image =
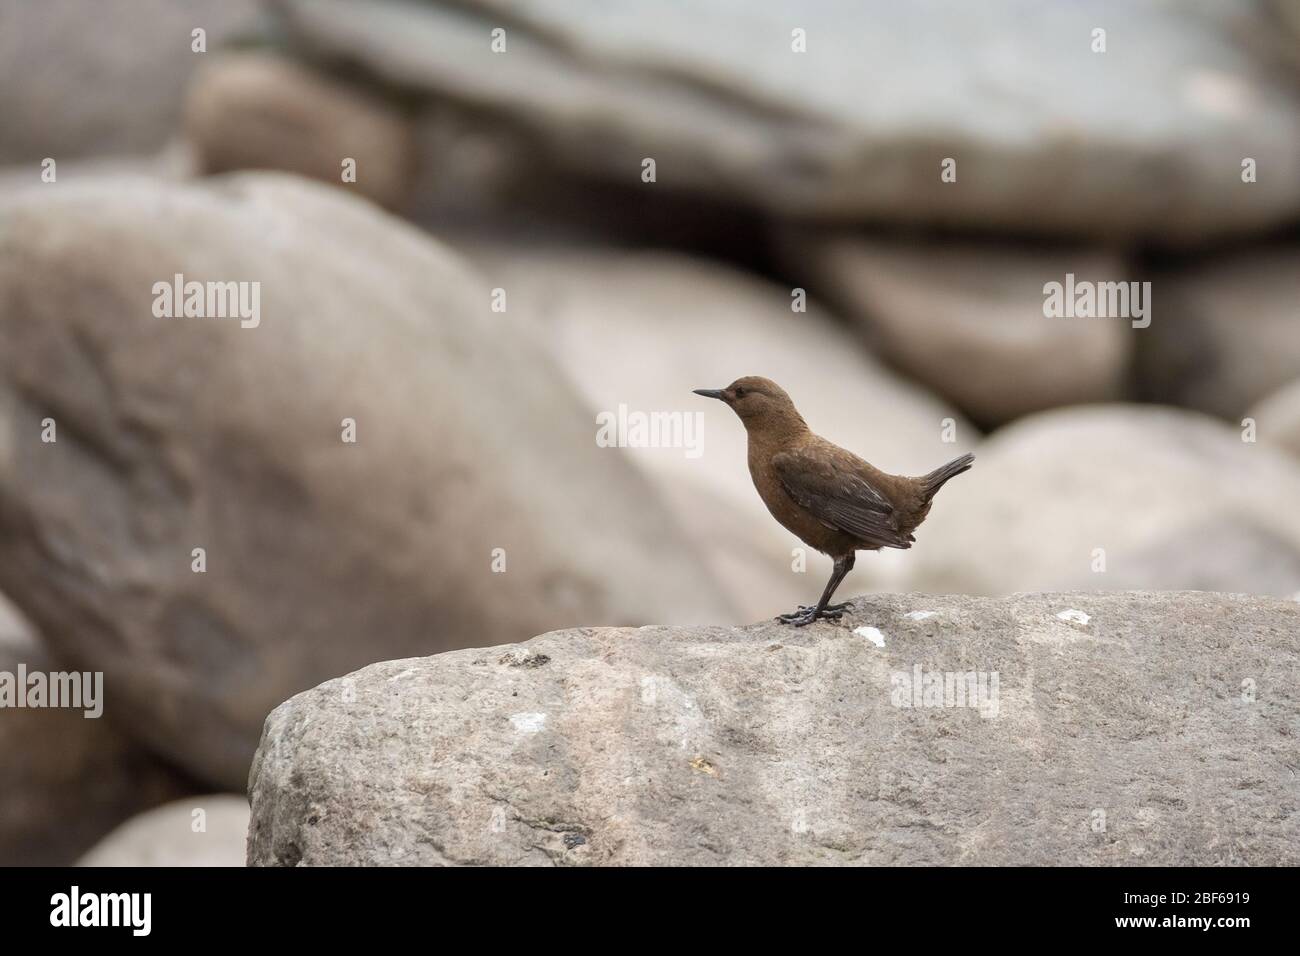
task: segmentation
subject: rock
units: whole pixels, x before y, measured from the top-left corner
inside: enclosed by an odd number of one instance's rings
[[[256,52],[218,58],[196,76],[186,104],[185,127],[195,145],[202,170],[213,173],[250,169],[283,170],[354,190],[386,207],[401,206],[409,191],[413,174],[414,141],[409,122],[387,102],[279,57]],[[344,159],[355,161],[355,182],[342,182]]]
[[[82,710],[60,708],[0,707],[0,843],[0,866],[67,866],[92,844],[126,818],[190,791],[189,780],[129,740],[113,719],[114,708],[106,697],[103,716],[88,719]],[[0,597],[0,672],[16,680],[23,664],[27,674],[60,672],[73,669],[56,661],[34,641],[26,627]]]
[[[1251,404],[1300,376],[1300,337],[1297,333],[1296,303],[1300,300],[1300,245],[1254,248],[1218,261],[1204,262],[1157,276],[1153,286],[1155,309],[1152,325],[1137,337],[1139,377],[1150,398],[1211,413],[1238,423]]]
[[[1118,399],[1122,394],[1134,330],[1126,319],[1045,317],[1044,284],[1074,275],[1077,281],[1128,282],[1123,265],[1113,257],[1092,251],[1029,252],[962,244],[909,244],[840,237],[812,244],[810,267],[820,280],[816,288],[866,329],[873,344],[895,365],[939,393],[947,395],[979,422],[999,424],[1035,411],[1063,405]]]
[[[78,861],[77,866],[94,867],[239,867],[244,865],[249,811],[247,799],[241,795],[218,794],[191,797],[162,806],[129,820],[102,840]]]
[[[1292,505],[1300,495],[1300,465],[1264,444],[1243,442],[1240,431],[1194,413],[1158,407],[1113,405],[1044,412],[994,433],[979,449],[977,467],[945,488],[940,502],[917,534],[910,586],[926,591],[992,594],[1059,589],[1100,590],[1173,588],[1289,595],[1300,591],[1300,514]]]
[[[60,163],[77,157],[149,153],[163,146],[177,126],[187,79],[208,54],[193,52],[192,30],[205,29],[207,50],[211,52],[234,40],[257,34],[259,27],[257,0],[188,0],[183,5],[170,0],[99,0],[90,11],[83,0],[0,0],[0,144],[0,163],[38,163],[48,156]]]
[[[575,16],[571,0],[540,0],[506,11],[496,0],[435,4],[374,0],[359,17],[355,0],[267,0],[282,29],[304,58],[343,61],[373,80],[425,98],[465,104],[534,132],[537,153],[562,158],[570,168],[636,188],[729,196],[784,216],[1109,237],[1137,235],[1171,243],[1255,230],[1290,221],[1300,210],[1300,109],[1279,62],[1241,38],[1276,33],[1273,19],[1248,0],[1180,5],[1144,0],[1108,12],[1106,52],[1093,52],[1097,11],[1081,4],[1013,4],[995,13],[954,0],[819,4],[793,13],[778,5],[701,2],[664,9],[589,3]],[[1241,181],[1244,149],[1263,172],[1253,184]],[[656,184],[641,184],[642,161],[656,160]],[[943,160],[956,160],[957,182],[941,181]],[[505,29],[506,54],[493,52],[492,30]],[[808,53],[793,51],[802,29]]]
[[[97,157],[65,160],[58,163],[55,182],[43,182],[41,166],[35,164],[0,166],[0,195],[22,190],[50,190],[80,181],[94,179],[117,179],[128,178],[180,182],[192,178],[196,173],[192,151],[179,141],[165,149],[149,155]]]
[[[10,601],[0,594],[0,647],[15,649],[30,649],[33,644],[30,628]]]
[[[533,864],[720,865],[874,864],[879,865],[1284,865],[1300,861],[1293,730],[1300,674],[1300,604],[1266,598],[1190,593],[1023,594],[1010,599],[914,595],[863,596],[842,625],[583,629],[544,635],[522,645],[379,663],[294,697],[271,713],[250,775],[249,865]],[[907,686],[926,674],[973,673],[975,696],[949,708]]]
[[[251,174],[189,187],[126,180],[64,187],[0,201],[0,541],[0,585],[62,654],[101,671],[134,734],[214,785],[242,788],[262,721],[271,708],[295,692],[375,660],[489,643],[578,623],[736,620],[735,613],[652,489],[626,459],[596,447],[593,417],[523,325],[493,313],[479,277],[430,238],[339,190],[287,176]],[[257,325],[235,318],[156,318],[153,286],[180,273],[188,281],[261,283]],[[57,442],[41,441],[46,417],[57,426]],[[345,419],[356,423],[355,443],[345,442]]]
[[[468,247],[493,286],[503,290],[509,312],[539,326],[552,354],[591,406],[610,415],[672,412],[698,416],[698,447],[610,449],[607,453],[631,458],[649,474],[747,618],[772,615],[816,599],[830,573],[830,563],[775,523],[756,493],[746,463],[746,436],[742,425],[727,408],[691,394],[694,388],[723,386],[745,374],[763,374],[784,385],[813,429],[887,470],[920,475],[971,448],[979,436],[957,410],[882,368],[856,339],[820,307],[794,313],[791,290],[716,264],[669,253],[600,250],[584,247],[540,251],[480,244]],[[868,557],[846,581],[846,590],[889,588],[907,559],[901,552]],[[794,548],[808,553],[806,565],[795,564]],[[954,442],[944,442],[945,420],[951,420]]]
[[[1271,394],[1249,411],[1247,417],[1254,420],[1257,432],[1257,440],[1265,444],[1276,446],[1300,457],[1300,377],[1294,381]]]

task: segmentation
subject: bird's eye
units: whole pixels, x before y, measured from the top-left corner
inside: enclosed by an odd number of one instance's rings
[[[743,397],[745,393],[745,388],[738,386],[735,390],[735,397],[739,398]]]

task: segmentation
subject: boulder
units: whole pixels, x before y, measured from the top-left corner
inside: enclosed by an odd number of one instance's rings
[[[0,204],[0,550],[0,583],[60,654],[106,674],[107,690],[138,737],[216,785],[242,788],[261,724],[269,710],[292,693],[376,660],[509,640],[561,625],[736,620],[733,610],[655,492],[626,458],[597,447],[593,416],[523,325],[491,313],[489,292],[463,262],[428,237],[340,190],[281,175],[249,174],[188,187],[127,179],[20,192]],[[176,274],[193,283],[243,283],[212,311],[232,313],[239,290],[249,318],[159,317]]]
[[[33,646],[34,640],[29,626],[18,611],[9,600],[0,593],[0,647],[16,650],[20,649],[27,650]]]
[[[1123,393],[1135,328],[1126,317],[1087,318],[1046,316],[1044,285],[1074,275],[1076,282],[1128,282],[1120,260],[1100,252],[1079,250],[1038,252],[958,243],[905,243],[837,236],[790,252],[819,279],[815,289],[861,325],[876,348],[895,365],[940,394],[948,396],[979,422],[1000,424],[1023,415],[1056,406],[1118,399]]]
[[[87,867],[240,867],[244,865],[249,811],[247,799],[241,795],[216,794],[195,796],[173,802],[139,815],[123,824],[98,843],[78,861],[77,865]]]
[[[185,126],[202,171],[216,173],[249,169],[267,169],[291,172],[354,190],[386,207],[401,206],[411,187],[414,157],[414,135],[407,117],[384,100],[275,55],[249,52],[217,58],[195,76],[186,104]],[[353,160],[355,179],[345,184],[343,162]]]
[[[1139,380],[1148,398],[1198,409],[1238,423],[1253,403],[1300,376],[1300,337],[1297,333],[1297,304],[1300,300],[1300,244],[1250,248],[1221,259],[1209,259],[1158,274],[1153,280],[1154,314],[1152,325],[1136,338]]]
[[[130,740],[113,718],[115,707],[106,695],[102,716],[87,718],[82,710],[59,708],[0,707],[0,841],[0,866],[68,866],[95,841],[128,817],[191,791],[192,785],[185,777]],[[60,672],[75,669],[55,661],[33,638],[0,596],[0,673],[16,680],[22,664],[26,674]]]
[[[1289,456],[1258,442],[1243,441],[1242,431],[1193,412],[1150,406],[1116,405],[1065,409],[1033,415],[995,433],[979,447],[976,468],[944,489],[926,523],[917,531],[910,586],[924,591],[991,594],[1060,589],[1096,590],[1174,588],[1284,595],[1300,592],[1300,513],[1293,505],[1300,495],[1300,466]]]
[[[830,561],[805,546],[773,520],[755,491],[747,466],[745,428],[728,408],[693,394],[691,389],[721,387],[746,374],[766,375],[786,388],[813,429],[889,471],[920,475],[972,448],[980,435],[955,408],[882,367],[854,335],[814,302],[803,312],[792,311],[792,289],[704,260],[666,252],[603,250],[583,246],[538,250],[481,243],[466,245],[491,285],[503,291],[508,313],[539,328],[553,356],[591,406],[617,420],[625,407],[630,426],[633,414],[676,412],[699,423],[697,447],[627,447],[608,451],[634,460],[654,481],[747,618],[772,615],[816,599],[830,573]],[[869,557],[846,581],[845,589],[885,589],[898,580],[907,556],[897,553]]]
[[[1300,800],[1294,784],[1294,723],[1300,684],[1300,604],[1239,594],[1135,593],[1021,595],[1008,599],[903,594],[864,596],[840,624],[568,630],[514,645],[377,664],[289,699],[270,716],[250,775],[249,865],[954,865],[1293,865],[1300,860]]]
[[[260,33],[258,0],[98,0],[89,8],[84,0],[0,0],[0,159],[0,163],[38,163],[47,156],[59,163],[78,157],[151,153],[164,145],[178,126],[186,84],[192,72],[221,46]],[[193,29],[205,29],[207,53],[193,51]]]
[[[1274,19],[1249,0],[1199,0],[1173,7],[1159,0],[1138,0],[1106,13],[1078,4],[1012,4],[992,11],[954,0],[900,3],[839,1],[798,8],[708,0],[665,8],[588,2],[577,16],[571,0],[541,0],[507,9],[496,0],[432,3],[372,0],[359,15],[356,0],[266,0],[290,45],[306,59],[336,64],[405,93],[508,118],[533,135],[534,151],[593,177],[643,189],[732,198],[782,216],[1105,237],[1136,235],[1173,243],[1265,228],[1292,220],[1300,210],[1300,109],[1279,57],[1249,41],[1278,32]],[[640,182],[645,158],[656,160],[656,183]],[[1257,182],[1242,182],[1242,161],[1257,162]],[[940,179],[945,159],[956,161],[956,182]],[[1097,27],[1107,28],[1104,52],[1094,50]]]
[[[1260,442],[1280,448],[1300,457],[1300,377],[1269,395],[1249,411],[1246,416],[1255,422],[1257,438]]]

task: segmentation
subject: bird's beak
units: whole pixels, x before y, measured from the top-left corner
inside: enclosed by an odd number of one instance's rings
[[[704,397],[722,400],[725,400],[724,390],[720,389],[694,389],[693,393]]]

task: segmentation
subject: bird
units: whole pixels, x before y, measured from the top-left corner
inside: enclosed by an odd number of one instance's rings
[[[804,543],[834,559],[833,572],[816,606],[800,605],[796,611],[776,616],[776,620],[801,628],[821,618],[838,620],[853,602],[829,603],[842,580],[854,566],[857,550],[909,549],[915,541],[913,533],[929,513],[934,496],[947,481],[971,468],[975,457],[966,453],[918,478],[885,473],[861,458],[812,432],[784,389],[766,377],[746,376],[721,389],[693,389],[694,394],[725,402],[740,419],[747,432],[749,470],[758,494],[774,518]]]

